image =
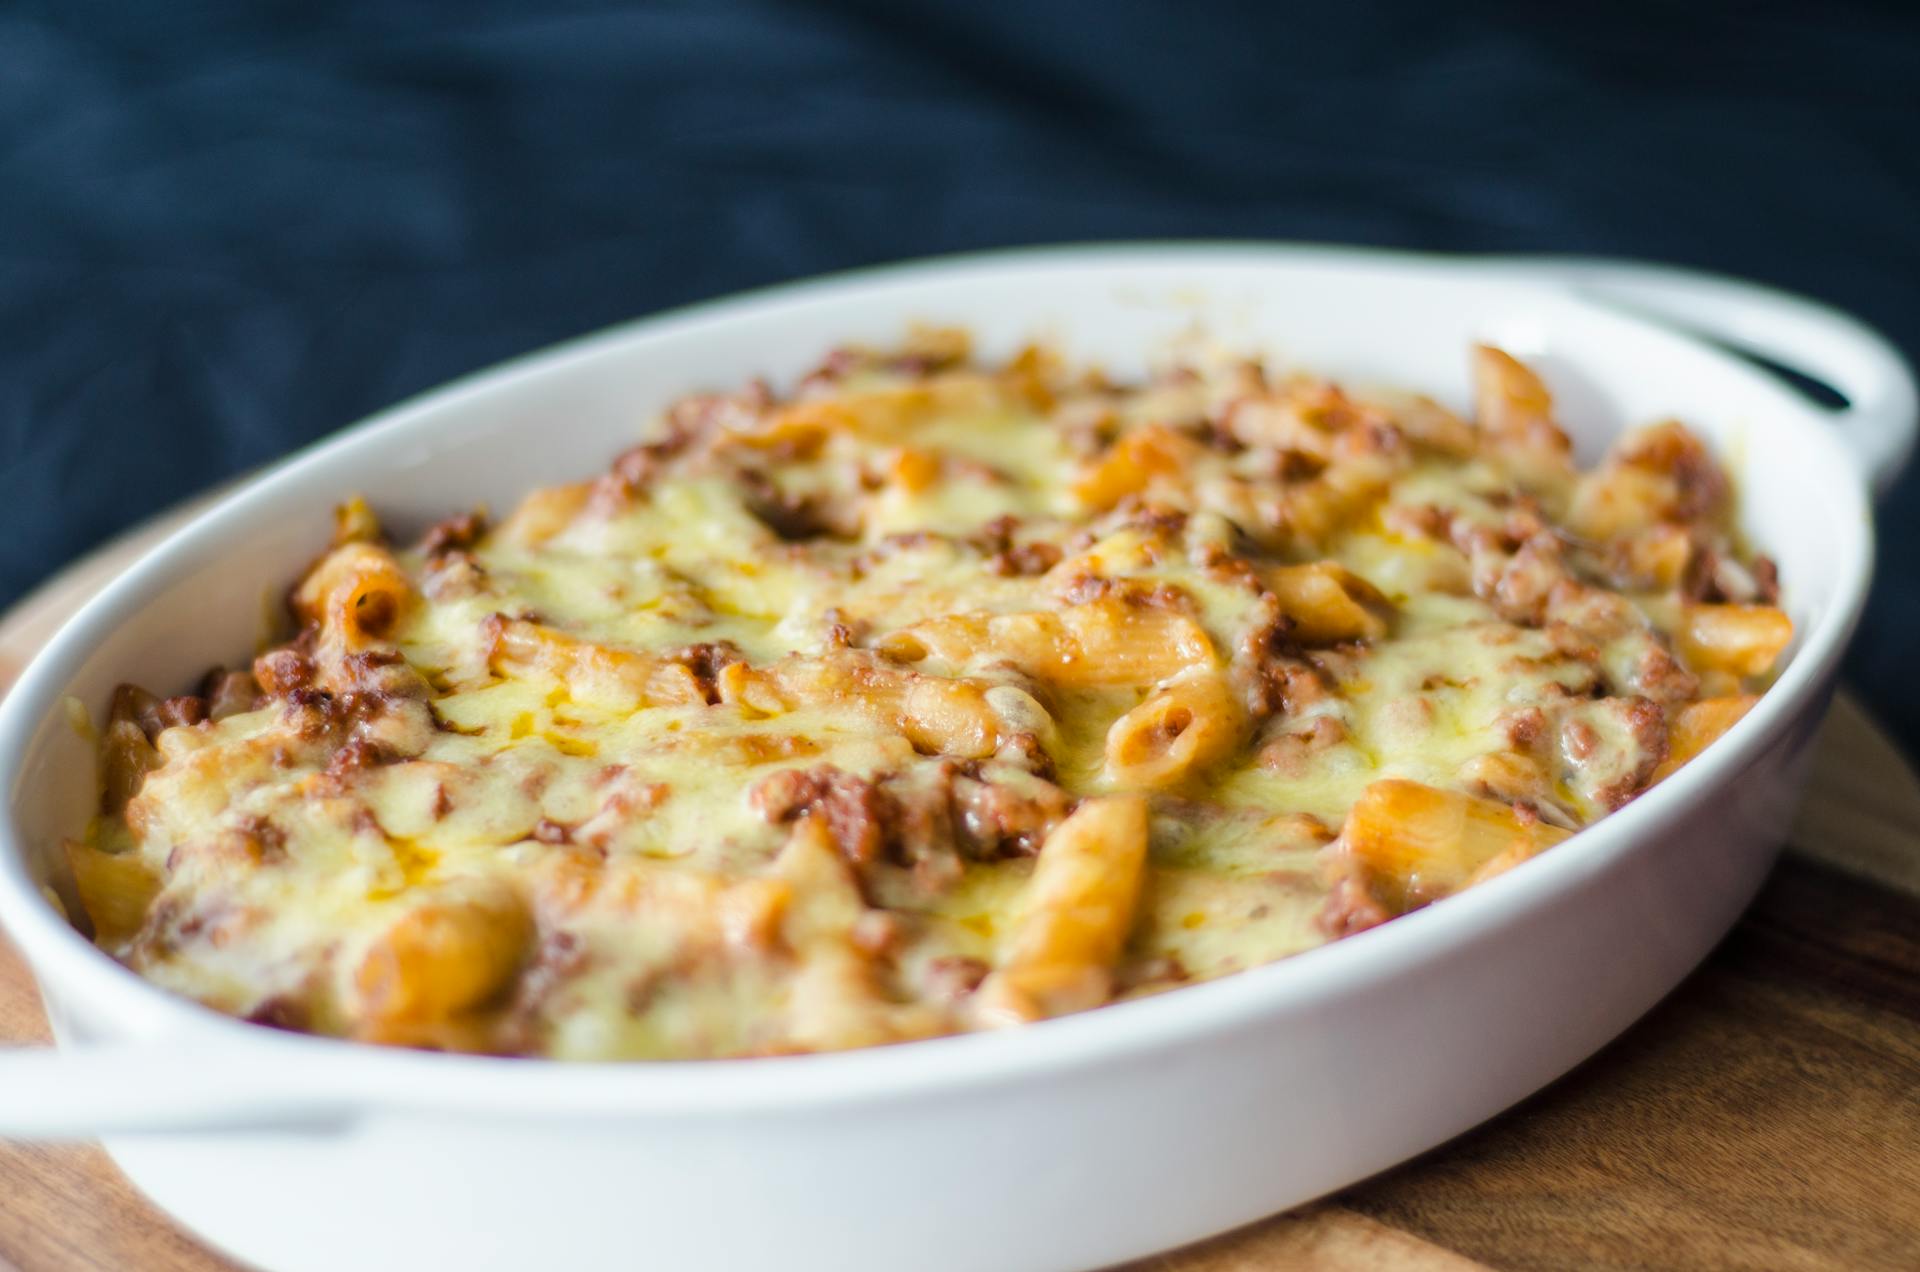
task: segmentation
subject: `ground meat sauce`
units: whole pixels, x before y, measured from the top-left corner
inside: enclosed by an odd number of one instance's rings
[[[1253,361],[1176,366],[1131,384],[1036,348],[986,366],[959,332],[928,330],[887,351],[842,347],[782,391],[758,380],[673,402],[603,476],[532,493],[503,519],[458,509],[397,549],[364,501],[341,506],[333,544],[289,593],[289,640],[170,696],[126,686],[100,706],[101,816],[66,848],[76,917],[101,945],[151,981],[265,1026],[403,1046],[587,1060],[783,1055],[985,1029],[1175,989],[1353,935],[1512,869],[1638,796],[1740,718],[1792,637],[1776,568],[1739,541],[1731,484],[1705,444],[1672,421],[1628,432],[1594,468],[1576,469],[1546,386],[1507,354],[1478,348],[1471,416],[1426,399],[1370,394]]]

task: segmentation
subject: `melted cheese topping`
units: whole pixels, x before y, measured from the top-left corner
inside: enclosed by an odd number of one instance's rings
[[[364,504],[343,508],[337,542],[293,594],[298,639],[175,699],[122,688],[103,738],[103,815],[69,857],[98,941],[147,978],[219,1009],[276,1025],[380,1042],[568,1058],[720,1057],[838,1048],[983,1028],[1142,995],[1274,960],[1456,891],[1532,855],[1630,799],[1737,719],[1789,636],[1768,565],[1733,550],[1726,482],[1698,442],[1672,423],[1630,435],[1597,470],[1577,474],[1540,383],[1504,354],[1476,350],[1481,400],[1471,423],[1420,397],[1361,396],[1304,376],[1275,381],[1256,363],[1186,368],[1125,388],[1031,350],[1005,368],[977,368],[954,333],[927,333],[899,354],[841,350],[784,401],[760,387],[681,401],[604,479],[537,493],[501,525],[454,517],[406,551],[385,548]]]

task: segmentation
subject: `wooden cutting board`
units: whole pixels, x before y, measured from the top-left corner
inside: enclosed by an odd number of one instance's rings
[[[1252,1272],[1256,1269],[1353,1269],[1368,1272],[1456,1272],[1461,1269],[1704,1268],[1843,1270],[1920,1268],[1920,780],[1856,704],[1843,697],[1825,726],[1809,798],[1789,837],[1789,853],[1747,916],[1697,973],[1622,1038],[1545,1092],[1459,1139],[1328,1200],[1139,1265],[1138,1272]],[[0,1265],[36,1272],[82,1269],[199,1272],[237,1267],[178,1230],[133,1190],[96,1146],[0,1146]],[[0,691],[76,606],[192,509],[182,509],[73,566],[0,621]],[[0,944],[0,1042],[42,1042],[48,1036],[36,992],[21,962]]]

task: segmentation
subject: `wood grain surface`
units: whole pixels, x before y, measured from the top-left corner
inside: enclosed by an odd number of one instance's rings
[[[1685,984],[1624,1036],[1559,1083],[1470,1134],[1328,1200],[1138,1265],[1138,1272],[1252,1272],[1256,1269],[1354,1269],[1369,1272],[1457,1272],[1462,1269],[1671,1268],[1790,1270],[1920,1269],[1920,780],[1856,705],[1843,697],[1825,725],[1808,800],[1790,835],[1788,855],[1734,933]],[[237,1267],[179,1231],[131,1188],[96,1146],[0,1145],[0,1266],[36,1272],[78,1269],[202,1272]],[[80,562],[0,621],[0,690],[67,615],[189,508]],[[44,1042],[45,1020],[26,969],[0,944],[0,1042]]]

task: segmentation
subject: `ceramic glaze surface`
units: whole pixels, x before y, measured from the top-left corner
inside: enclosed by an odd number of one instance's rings
[[[1557,264],[1544,282],[1504,265],[1309,248],[1147,247],[1022,253],[913,266],[789,288],[640,323],[461,382],[299,455],[227,499],[142,561],[63,629],[0,708],[0,770],[7,792],[0,916],[37,972],[62,1044],[56,1053],[0,1056],[0,1130],[21,1134],[101,1134],[135,1183],[217,1246],[267,1268],[629,1266],[637,1256],[674,1267],[1076,1268],[1144,1255],[1321,1195],[1453,1136],[1565,1073],[1658,1000],[1725,932],[1770,866],[1871,567],[1867,480],[1885,481],[1911,441],[1911,382],[1871,332],[1795,299],[1689,276]],[[60,704],[67,694],[98,704],[120,679],[176,684],[200,672],[209,642],[245,651],[259,635],[262,588],[298,573],[341,495],[358,489],[414,533],[447,511],[593,470],[629,438],[641,411],[691,388],[797,374],[826,342],[884,343],[915,319],[969,326],[988,355],[1040,336],[1077,358],[1136,367],[1170,343],[1202,337],[1353,381],[1417,386],[1464,404],[1463,347],[1490,340],[1540,366],[1588,460],[1624,425],[1678,415],[1735,462],[1745,535],[1778,560],[1797,637],[1781,679],[1714,750],[1614,816],[1527,867],[1358,937],[1225,980],[1024,1029],[838,1055],[710,1065],[568,1066],[398,1052],[278,1034],[226,1020],[142,984],[64,924],[37,891],[50,857],[92,803],[91,757]],[[1573,297],[1571,288],[1640,303],[1737,340],[1834,379],[1855,407],[1830,421],[1739,361],[1646,321]],[[931,1153],[953,1178],[990,1179],[1017,1160],[1020,1186],[995,1190],[994,1219],[896,1163]],[[351,1223],[310,1204],[319,1194],[355,1197]]]

